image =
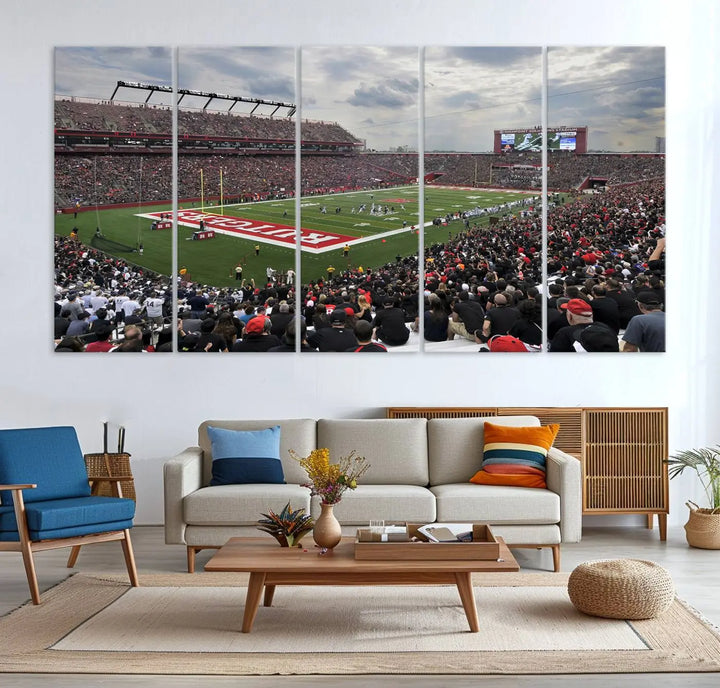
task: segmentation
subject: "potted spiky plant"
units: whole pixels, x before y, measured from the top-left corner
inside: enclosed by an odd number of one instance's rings
[[[687,541],[690,546],[707,549],[720,549],[720,446],[715,446],[681,451],[671,456],[667,461],[669,468],[669,475],[671,479],[681,474],[687,469],[695,471],[706,494],[709,508],[701,508],[691,500],[686,503],[690,511],[690,518],[685,526]]]
[[[258,529],[271,534],[284,547],[290,547],[299,546],[301,538],[313,529],[314,522],[311,516],[305,514],[305,509],[301,508],[293,511],[289,501],[278,515],[270,509],[268,514],[262,514],[265,518],[258,520]]]

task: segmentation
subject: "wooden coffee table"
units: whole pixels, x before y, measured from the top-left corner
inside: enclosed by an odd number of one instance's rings
[[[205,570],[215,572],[249,572],[250,576],[241,632],[250,633],[264,591],[264,606],[271,606],[276,585],[425,585],[456,584],[471,632],[479,632],[479,624],[471,577],[475,572],[518,572],[519,566],[502,539],[496,538],[500,544],[500,560],[355,560],[354,555],[354,538],[343,538],[339,545],[324,554],[310,542],[303,548],[283,548],[269,538],[232,538],[205,564]]]

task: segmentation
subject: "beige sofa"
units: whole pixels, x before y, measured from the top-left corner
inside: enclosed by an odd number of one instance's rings
[[[481,466],[484,422],[516,426],[540,425],[534,415],[484,418],[423,419],[298,419],[235,421],[204,421],[199,428],[198,446],[188,448],[164,464],[165,543],[186,545],[189,573],[195,570],[195,554],[202,549],[220,547],[231,537],[251,533],[261,513],[280,510],[289,500],[293,508],[303,507],[317,517],[320,505],[310,498],[308,489],[299,485],[307,479],[303,470],[289,455],[290,448],[303,457],[317,447],[329,447],[334,458],[354,450],[367,458],[370,467],[355,491],[346,491],[334,513],[350,533],[354,526],[367,524],[370,519],[418,522],[487,522],[512,547],[552,548],[555,571],[559,570],[559,543],[578,542],[581,536],[581,473],[579,460],[553,447],[547,462],[547,489],[492,486],[469,484],[469,479]],[[212,460],[207,425],[235,430],[261,430],[278,424],[281,429],[280,451],[286,484],[264,484],[209,486]]]

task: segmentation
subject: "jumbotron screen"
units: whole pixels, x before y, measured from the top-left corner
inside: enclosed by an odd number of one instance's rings
[[[519,151],[541,152],[542,148],[542,132],[537,130],[526,132],[500,133],[501,150],[504,152]],[[573,130],[547,130],[548,142],[547,144],[548,150],[564,150],[575,151],[577,146],[577,131]]]

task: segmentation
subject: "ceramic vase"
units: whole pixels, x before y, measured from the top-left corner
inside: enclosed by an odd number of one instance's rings
[[[342,534],[340,524],[334,515],[333,510],[333,504],[321,503],[321,515],[316,519],[313,531],[313,537],[314,541],[319,547],[327,549],[332,549],[340,542]]]

